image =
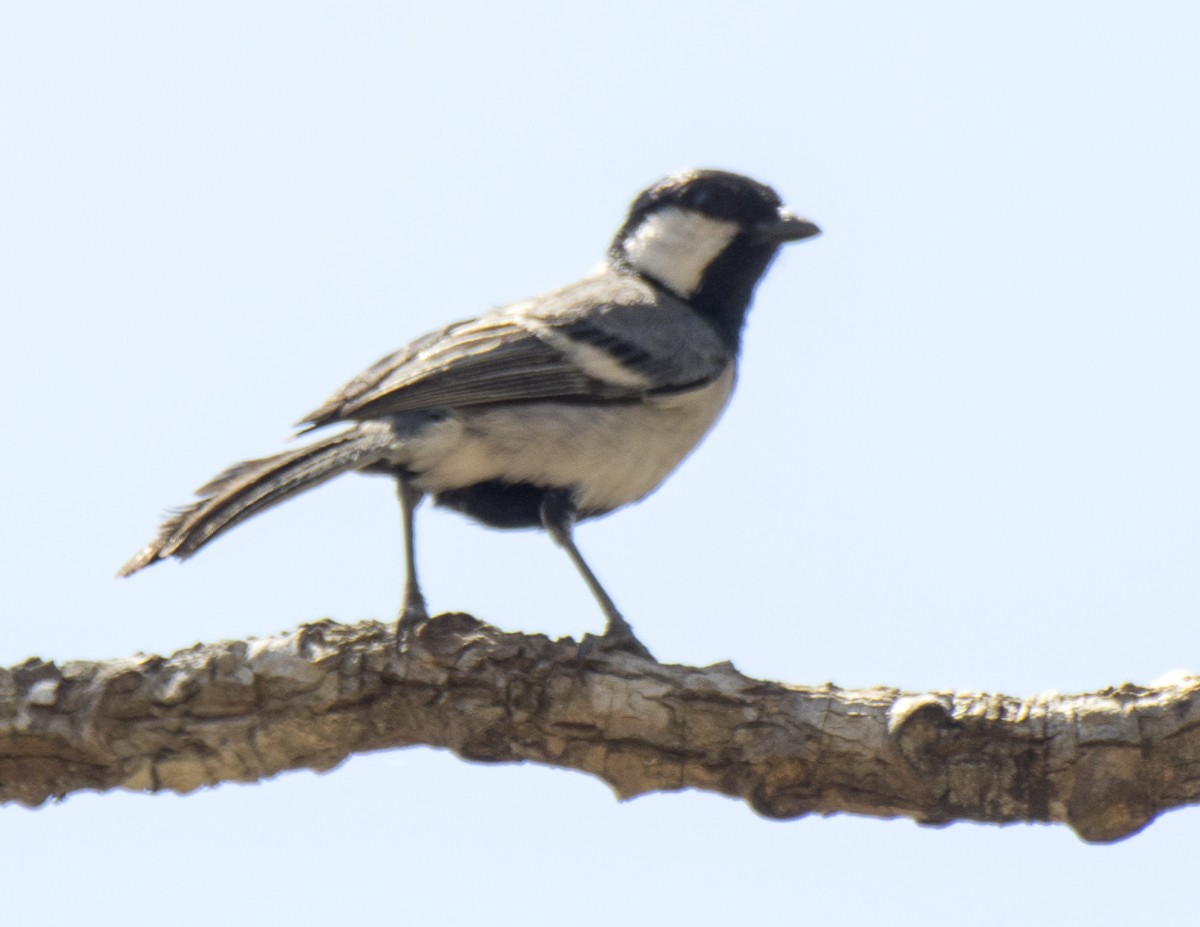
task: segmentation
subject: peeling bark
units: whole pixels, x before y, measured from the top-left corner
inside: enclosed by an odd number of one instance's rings
[[[620,797],[691,788],[742,798],[761,814],[776,819],[845,812],[942,824],[960,820],[987,822],[1065,822],[1087,841],[1108,842],[1136,833],[1160,812],[1200,798],[1200,677],[1187,677],[1157,689],[1125,685],[1086,695],[1046,694],[1027,699],[967,692],[905,693],[898,690],[792,686],[746,678],[728,663],[702,668],[659,664],[621,653],[580,663],[576,642],[502,632],[464,614],[439,616],[401,653],[389,625],[316,622],[280,638],[199,645],[166,658],[156,656],[58,665],[35,659],[0,673],[0,800],[33,806],[78,790],[188,791],[225,781],[255,782],[289,769],[328,770],[355,753],[422,744],[445,748],[473,762],[535,762],[588,772],[609,783]]]

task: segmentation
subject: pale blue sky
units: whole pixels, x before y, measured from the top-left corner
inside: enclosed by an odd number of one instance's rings
[[[199,641],[268,634],[316,617],[389,617],[400,601],[400,524],[388,482],[347,478],[253,521],[181,567],[171,563],[120,583],[111,574],[153,532],[158,514],[231,461],[278,450],[293,421],[369,362],[438,325],[572,280],[597,262],[633,194],[665,173],[687,165],[734,168],[773,185],[827,234],[786,252],[761,288],[746,337],[740,388],[717,431],[655,497],[578,532],[579,543],[648,646],[663,660],[703,664],[731,658],[743,672],[795,683],[1075,692],[1198,666],[1200,602],[1200,286],[1196,257],[1200,243],[1200,10],[1185,3],[700,3],[506,4],[242,3],[9,3],[0,14],[0,385],[10,402],[0,477],[0,575],[7,603],[0,663],[165,652]],[[655,796],[619,806],[601,783],[552,769],[472,766],[424,749],[356,759],[338,770],[188,796],[82,795],[40,810],[0,809],[4,904],[10,918],[63,921],[169,910],[173,924],[318,922],[333,917],[452,923],[640,923],[655,915],[703,925],[734,917],[908,924],[1115,923],[1188,910],[1200,808],[1168,815],[1128,842],[1088,848],[1064,828],[955,826],[941,831],[850,817],[775,824],[714,795]],[[418,522],[421,567],[432,609],[465,609],[506,628],[576,635],[603,621],[566,559],[543,535],[488,532],[445,512],[423,511]]]

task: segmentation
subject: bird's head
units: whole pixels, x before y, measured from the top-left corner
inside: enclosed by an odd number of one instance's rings
[[[713,319],[736,342],[755,286],[781,245],[821,234],[817,225],[788,211],[772,188],[740,175],[719,170],[687,170],[671,175],[642,192],[633,202],[626,220],[615,237],[609,251],[610,264],[619,271],[637,274],[667,289]]]

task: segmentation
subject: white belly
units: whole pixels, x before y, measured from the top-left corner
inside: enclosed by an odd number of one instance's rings
[[[608,511],[642,498],[659,486],[716,422],[732,391],[736,374],[732,366],[714,383],[691,392],[647,400],[640,403],[593,406],[562,403],[539,403],[461,410],[404,445],[402,463],[416,473],[418,487],[430,492],[461,488],[489,480],[578,489],[577,503],[583,510]]]

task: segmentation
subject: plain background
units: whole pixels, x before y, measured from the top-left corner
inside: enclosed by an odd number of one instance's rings
[[[211,2],[6,3],[0,13],[0,361],[7,441],[0,462],[0,574],[5,600],[0,663],[170,652],[194,642],[270,634],[323,615],[345,620],[394,615],[401,585],[399,519],[389,482],[348,477],[243,526],[195,559],[117,582],[113,571],[153,534],[159,514],[230,462],[279,450],[292,422],[368,363],[432,328],[570,281],[596,264],[635,192],[687,165],[734,168],[769,183],[827,234],[786,251],[760,289],[746,335],[740,388],[719,427],[663,489],[644,503],[579,530],[580,545],[648,646],[663,660],[701,665],[730,658],[744,673],[786,681],[1010,692],[1079,691],[1195,668],[1200,585],[1199,320],[1200,12],[1186,3],[522,3]],[[1087,847],[1062,826],[945,827],[844,817],[769,823],[738,802],[703,794],[658,795],[619,805],[600,782],[544,767],[477,767],[426,749],[356,758],[329,774],[294,773],[254,787],[225,786],[189,796],[79,795],[40,810],[0,809],[0,889],[8,922],[109,923],[152,917],[177,924],[349,922],[585,924],[754,920],[908,924],[1121,923],[1191,911],[1200,810],[1174,811],[1117,846]],[[541,534],[488,532],[451,514],[424,509],[417,523],[423,576],[432,609],[464,609],[503,627],[575,636],[603,622],[565,557]]]

